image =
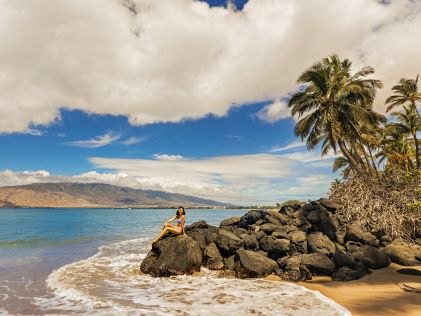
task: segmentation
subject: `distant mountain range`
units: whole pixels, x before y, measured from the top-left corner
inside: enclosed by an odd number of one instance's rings
[[[39,183],[27,185],[0,187],[0,208],[20,208],[24,207],[45,208],[102,208],[146,208],[150,207],[155,208],[159,208],[176,207],[180,205],[188,207],[227,207],[232,206],[231,204],[180,194],[149,190],[135,189],[98,183]]]

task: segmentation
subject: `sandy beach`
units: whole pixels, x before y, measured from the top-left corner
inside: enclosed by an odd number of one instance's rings
[[[373,273],[355,281],[345,282],[338,282],[330,281],[329,278],[318,277],[311,281],[301,282],[299,284],[311,290],[316,290],[350,310],[354,316],[367,315],[373,316],[377,315],[400,316],[417,316],[421,315],[421,294],[406,292],[400,289],[398,285],[404,283],[417,288],[421,288],[421,276],[415,276],[400,274],[395,271],[401,268],[407,268],[396,264],[392,264],[387,268],[373,271]],[[421,272],[421,267],[411,267],[420,270]]]

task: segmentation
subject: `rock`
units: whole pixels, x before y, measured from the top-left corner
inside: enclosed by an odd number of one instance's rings
[[[259,226],[261,231],[265,232],[267,234],[271,234],[277,227],[277,226],[271,223],[266,223]]]
[[[296,250],[300,253],[308,253],[307,240],[306,234],[302,231],[298,230],[297,231],[293,231],[288,234],[288,237],[291,243],[295,246]]]
[[[219,229],[215,240],[216,244],[224,257],[227,256],[234,254],[236,250],[243,246],[243,241],[238,237],[232,233],[224,229]]]
[[[274,258],[278,258],[285,254],[290,248],[290,241],[286,239],[278,239],[272,236],[266,236],[262,238],[261,238],[259,242],[260,248],[265,251],[268,252],[270,257]]]
[[[328,214],[327,212],[322,212],[320,224],[318,226],[320,231],[329,237],[332,241],[336,241],[343,245],[344,241],[346,231],[346,227],[340,225],[339,221],[336,217],[336,216],[332,214]]]
[[[393,242],[393,240],[389,235],[385,235],[380,237],[380,244],[383,248],[384,247],[388,245]]]
[[[285,268],[286,270],[295,271],[299,271],[302,259],[302,257],[300,256],[287,256],[285,260]]]
[[[390,265],[390,260],[388,256],[374,247],[369,245],[364,245],[352,253],[351,252],[351,256],[354,260],[354,261],[363,263],[367,267],[371,269],[379,269],[384,268]]]
[[[353,258],[349,255],[343,252],[336,252],[333,256],[333,260],[335,264],[338,268],[344,267],[348,267],[350,268],[354,267],[354,265],[355,263]]]
[[[224,268],[224,264],[223,259],[215,243],[211,243],[205,248],[204,253],[203,260],[207,268],[213,270],[220,270]]]
[[[185,235],[181,235],[176,237],[169,237],[158,241],[153,244],[151,250],[141,264],[140,268],[142,272],[157,277],[187,274],[192,274],[199,271],[202,263],[202,253],[198,244],[191,238]]]
[[[335,253],[336,249],[335,245],[327,236],[320,232],[315,232],[307,235],[307,242],[310,252],[315,252],[327,255],[331,255],[331,254]]]
[[[264,212],[260,210],[251,210],[241,217],[240,220],[237,225],[240,227],[245,228],[250,225],[253,224],[264,217]]]
[[[348,240],[360,242],[366,244],[378,247],[379,243],[378,239],[372,234],[368,232],[363,231],[362,227],[360,222],[354,222],[354,223],[346,225],[346,239]]]
[[[263,237],[267,235],[262,231],[259,231],[255,233],[257,239],[259,240]]]
[[[241,219],[241,217],[237,216],[236,217],[232,217],[224,220],[220,222],[220,227],[231,226],[237,224]]]
[[[333,213],[335,213],[339,207],[338,204],[329,199],[325,198],[320,198],[318,201],[319,203],[329,211]]]
[[[361,272],[354,270],[346,266],[344,266],[340,268],[332,274],[332,280],[337,281],[349,281],[356,280],[362,277],[365,274],[361,274]]]
[[[249,231],[243,228],[232,226],[227,226],[229,227],[225,227],[222,229],[229,231],[236,236],[240,238],[242,238],[242,236],[246,235],[250,232]]]
[[[236,273],[237,277],[244,278],[253,277],[251,278],[260,277],[264,277],[270,274],[275,273],[279,273],[279,269],[277,263],[273,260],[261,255],[259,253],[243,249],[239,249],[236,253],[235,259],[237,263],[236,266]]]
[[[345,247],[347,251],[348,252],[352,252],[358,250],[361,246],[362,248],[362,244],[358,242],[352,241],[348,241],[345,245]]]
[[[259,242],[257,239],[256,234],[253,233],[244,237],[243,241],[244,243],[244,248],[248,250],[258,251],[259,249]]]
[[[412,244],[402,240],[395,240],[384,248],[385,253],[388,255],[393,262],[406,266],[417,265],[421,265],[421,246],[416,244]]]
[[[411,275],[421,276],[421,271],[413,268],[403,268],[396,271],[397,272],[402,274]]]
[[[306,280],[306,276],[300,271],[292,270],[287,270],[289,271],[284,271],[281,275],[282,280],[290,282],[297,282]]]
[[[371,273],[371,272],[364,264],[360,262],[356,262],[353,268],[353,270],[354,270],[358,272],[363,276]]]
[[[202,251],[203,250],[206,248],[206,239],[205,235],[200,228],[196,230],[192,230],[186,231],[186,234],[194,240],[198,244]]]
[[[288,221],[288,218],[284,215],[279,212],[280,211],[272,210],[268,210],[267,213],[272,217],[276,218],[282,225],[286,225]]]
[[[307,220],[311,223],[316,225],[320,223],[321,219],[321,209],[316,209],[318,210],[311,211],[307,216]]]
[[[191,230],[198,229],[204,229],[208,228],[208,224],[204,220],[200,220],[202,221],[195,222],[190,225],[187,225],[185,228],[185,230],[186,232]]]
[[[302,259],[301,264],[305,266],[310,270],[312,274],[317,275],[326,275],[331,276],[335,268],[335,266],[333,262],[327,256],[320,253],[312,253],[310,254],[306,254],[302,255]]]
[[[304,205],[300,208],[307,212],[311,212],[313,211],[320,210],[320,205],[316,203],[308,203]]]
[[[235,261],[235,255],[233,255],[231,256],[223,259],[224,264],[224,268],[227,270],[235,271],[235,266],[236,268]]]

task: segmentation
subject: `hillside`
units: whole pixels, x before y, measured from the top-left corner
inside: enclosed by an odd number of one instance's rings
[[[39,207],[49,207],[53,208],[66,207],[98,208],[103,207],[127,208],[146,207],[175,207],[179,205],[183,205],[188,207],[229,206],[229,204],[197,197],[160,191],[136,189],[115,186],[106,184],[94,183],[42,183],[18,186],[0,187],[0,208]]]

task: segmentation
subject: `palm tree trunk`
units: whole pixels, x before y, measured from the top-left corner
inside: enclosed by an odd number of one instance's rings
[[[364,158],[366,162],[368,169],[374,172],[377,171],[374,165],[374,169],[373,166],[370,161],[366,150],[364,145],[363,142],[362,143],[360,139],[359,144],[360,146],[364,156]]]
[[[347,148],[342,140],[338,141],[338,143],[343,155],[348,159],[351,169],[352,169],[358,173],[363,174],[364,172],[359,166],[359,164],[354,158]]]
[[[370,168],[368,168],[361,157],[356,146],[356,142],[350,142],[351,147],[356,156],[356,160],[358,161],[360,166],[368,171],[370,171]]]
[[[416,130],[413,130],[412,133],[414,142],[415,142],[416,159],[416,166],[418,170],[420,167],[420,163],[419,150],[419,146],[416,134]]]

